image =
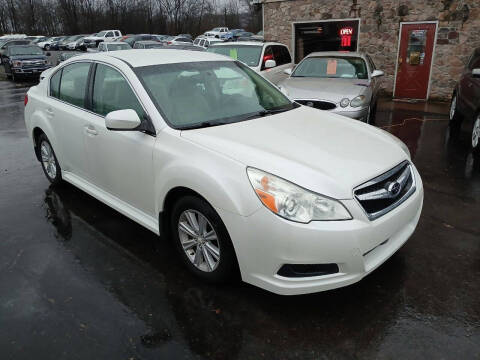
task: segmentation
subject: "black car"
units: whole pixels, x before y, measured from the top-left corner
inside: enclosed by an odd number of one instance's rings
[[[32,77],[39,76],[44,71],[51,67],[47,60],[47,57],[39,47],[35,45],[19,45],[17,46],[9,46],[3,58],[2,58],[5,71],[8,78],[15,80],[21,77]]]
[[[69,37],[70,36],[64,36],[57,39],[57,40],[52,42],[49,47],[50,50],[59,50],[61,45],[63,41]]]
[[[471,140],[470,145],[472,150],[479,151],[480,147],[480,58],[480,48],[476,48],[469,60],[453,93],[449,114],[451,130],[455,133],[459,133],[462,128],[467,128],[471,136]]]

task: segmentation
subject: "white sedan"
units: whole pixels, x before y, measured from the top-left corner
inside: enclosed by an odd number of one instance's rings
[[[336,115],[293,103],[268,81],[241,63],[216,54],[155,49],[90,54],[74,57],[43,74],[40,84],[30,89],[25,100],[25,123],[36,155],[49,181],[55,184],[63,180],[76,186],[164,238],[173,241],[183,262],[196,275],[210,282],[226,281],[239,273],[244,281],[279,294],[302,294],[335,288],[354,283],[378,267],[401,247],[413,233],[420,216],[423,200],[422,182],[406,147],[400,140],[377,128]]]

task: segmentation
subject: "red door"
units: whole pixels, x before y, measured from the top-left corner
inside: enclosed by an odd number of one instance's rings
[[[401,29],[401,36],[396,80],[395,93],[395,98],[423,99],[427,99],[427,94],[435,35],[436,24],[432,23],[425,23],[423,24],[402,24]]]

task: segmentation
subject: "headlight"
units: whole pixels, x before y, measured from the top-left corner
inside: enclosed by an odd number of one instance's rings
[[[247,175],[260,201],[269,209],[276,214],[288,220],[304,223],[319,220],[348,220],[352,218],[347,209],[338,201],[309,191],[278,177],[254,168],[247,168]]]
[[[340,102],[340,106],[344,108],[348,106],[350,104],[350,100],[347,98],[343,98]]]
[[[22,61],[13,61],[13,67],[21,67],[22,65]]]
[[[364,95],[360,95],[351,100],[350,105],[353,107],[358,107],[362,106],[365,102],[366,98]]]

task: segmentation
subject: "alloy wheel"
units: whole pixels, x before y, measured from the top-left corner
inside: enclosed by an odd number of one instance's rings
[[[217,234],[210,222],[203,214],[195,210],[185,210],[180,216],[178,222],[178,232],[181,245],[187,257],[196,268],[205,272],[213,272],[217,267],[220,260],[220,245]]]
[[[472,132],[472,148],[476,148],[478,146],[480,138],[480,116],[478,116],[474,124]]]
[[[44,167],[45,171],[49,177],[52,180],[56,178],[57,172],[56,162],[53,150],[50,145],[47,141],[43,141],[40,146],[40,150],[42,165]]]
[[[449,115],[449,119],[452,120],[454,119],[456,108],[456,104],[457,100],[455,95],[452,99],[451,104]]]

